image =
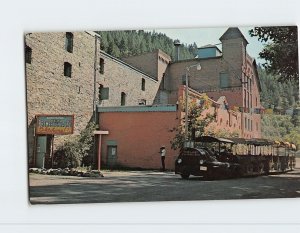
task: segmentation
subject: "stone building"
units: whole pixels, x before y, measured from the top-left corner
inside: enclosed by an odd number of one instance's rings
[[[29,165],[38,167],[51,166],[51,159],[56,148],[73,135],[77,135],[86,127],[89,122],[98,122],[101,130],[107,130],[110,134],[102,137],[103,141],[99,140],[101,157],[104,162],[108,162],[111,150],[117,146],[122,165],[150,168],[156,168],[160,165],[156,162],[149,162],[150,154],[155,152],[160,145],[164,143],[170,152],[170,138],[175,135],[170,130],[182,123],[180,119],[182,114],[178,112],[178,101],[183,97],[186,71],[186,67],[191,67],[188,72],[189,78],[189,98],[198,98],[201,93],[205,93],[218,105],[216,121],[210,126],[214,130],[225,129],[229,132],[238,132],[240,137],[251,138],[260,138],[260,115],[254,113],[252,108],[261,108],[259,94],[260,88],[255,61],[246,52],[247,41],[238,28],[229,28],[220,39],[222,43],[222,52],[215,46],[206,46],[199,48],[198,58],[187,60],[171,61],[170,57],[159,49],[142,55],[118,59],[100,50],[101,38],[93,32],[29,33],[25,35],[25,60],[27,99],[28,149]],[[198,72],[194,66],[200,62],[202,69]],[[167,161],[169,167],[172,167],[173,159]],[[146,145],[141,144],[141,139],[145,139]]]
[[[90,121],[96,122],[96,106],[153,105],[160,83],[161,78],[147,74],[132,66],[101,51],[100,46],[101,38],[95,33],[87,32],[47,33],[29,33],[25,35],[25,60],[27,103],[28,152],[29,166],[50,166],[54,150],[68,138],[80,133]],[[61,127],[68,123],[68,128]],[[48,125],[47,129],[41,127]]]

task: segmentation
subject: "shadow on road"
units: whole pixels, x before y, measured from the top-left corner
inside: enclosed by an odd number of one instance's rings
[[[32,184],[29,189],[31,204],[85,203],[126,202],[159,201],[209,200],[247,199],[260,198],[289,198],[300,197],[300,169],[291,173],[276,175],[234,179],[209,181],[205,180],[201,177],[192,177],[188,180],[184,180],[172,173],[150,172],[130,172],[120,175],[110,174],[106,174],[104,178],[93,179],[89,178],[70,177],[67,179],[62,177],[36,176],[30,176],[30,183]]]

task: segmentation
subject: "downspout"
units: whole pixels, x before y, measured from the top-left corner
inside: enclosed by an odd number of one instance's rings
[[[95,123],[97,123],[96,120],[97,119],[96,114],[96,81],[97,65],[97,40],[98,40],[96,35],[95,38],[95,45],[94,62],[94,86],[93,103],[93,118]]]

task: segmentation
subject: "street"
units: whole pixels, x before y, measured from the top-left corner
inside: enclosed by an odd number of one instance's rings
[[[103,171],[104,177],[100,178],[75,177],[67,176],[54,176],[34,174],[30,174],[30,203],[35,204],[84,203],[130,202],[159,201],[209,200],[244,199],[271,198],[289,198],[300,197],[300,169],[297,168],[293,171],[285,174],[233,179],[208,181],[201,178],[191,176],[189,180],[184,180],[173,172],[145,171]]]

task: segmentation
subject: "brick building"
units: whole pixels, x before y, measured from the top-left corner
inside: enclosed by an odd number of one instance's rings
[[[171,61],[170,57],[162,51],[158,50],[137,56],[118,59],[100,50],[101,37],[92,32],[42,33],[30,33],[25,35],[25,48],[27,100],[28,148],[29,166],[43,167],[47,161],[53,157],[53,151],[68,138],[80,133],[87,125],[91,121],[99,123],[100,129],[109,131],[109,135],[103,136],[100,146],[103,162],[107,163],[111,160],[110,153],[117,148],[119,159],[117,163],[131,167],[158,168],[159,164],[156,160],[151,162],[151,156],[163,143],[170,152],[170,139],[175,135],[170,130],[182,123],[181,119],[182,115],[176,107],[185,90],[183,85],[187,67],[194,65],[200,62],[202,67],[201,72],[191,68],[189,72],[189,98],[197,98],[204,92],[220,107],[209,110],[218,112],[216,120],[210,127],[214,132],[223,129],[229,132],[238,132],[239,136],[247,138],[260,137],[260,115],[254,113],[251,109],[255,107],[260,107],[259,96],[260,87],[255,62],[246,52],[247,41],[237,28],[229,28],[220,39],[222,43],[222,53],[216,46],[206,46],[199,48],[198,58],[187,60]],[[59,131],[40,131],[41,122],[49,128],[49,124]],[[172,169],[173,163],[172,156],[167,162],[167,166]],[[70,129],[64,129],[66,123]],[[236,107],[243,109],[237,112]]]
[[[230,110],[239,109],[241,116],[241,128],[239,132],[239,136],[245,138],[261,138],[261,116],[254,110],[262,108],[260,101],[260,84],[255,60],[248,55],[246,49],[248,42],[238,28],[229,28],[220,38],[222,45],[222,52],[217,46],[211,45],[203,46],[198,49],[198,54],[196,58],[187,60],[169,61],[169,64],[164,71],[164,90],[165,98],[169,104],[175,104],[178,99],[178,89],[185,81],[186,68],[200,63],[202,68],[199,72],[195,67],[189,70],[189,87],[201,93],[205,93],[212,99],[217,100],[222,96],[226,97]],[[142,54],[136,58],[124,59],[133,66],[139,65],[139,68],[147,73],[151,65],[151,60],[144,60]],[[157,65],[156,61],[152,63],[153,68]],[[145,54],[144,57],[149,57],[149,54]],[[143,64],[147,68],[143,69]]]

